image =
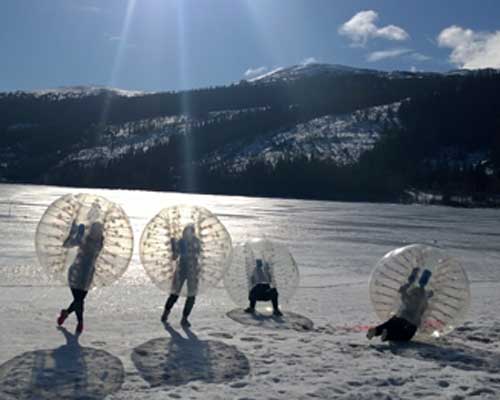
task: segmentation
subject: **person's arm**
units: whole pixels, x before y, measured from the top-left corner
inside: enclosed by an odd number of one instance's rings
[[[74,221],[73,223],[70,232],[68,236],[63,243],[63,247],[68,248],[80,245],[85,231],[85,226],[82,224],[77,225]]]
[[[102,235],[99,241],[98,249],[98,253],[100,253],[102,251],[104,244],[104,238]]]
[[[410,285],[411,284],[407,283],[403,285],[399,288],[399,291],[401,294],[406,293]]]
[[[272,270],[268,264],[266,262],[266,265],[264,267],[265,277],[269,284],[274,287],[275,285],[274,276],[272,272]]]
[[[257,279],[256,278],[256,270],[255,267],[250,277],[250,285],[252,289],[256,284]]]
[[[407,300],[408,296],[407,291],[411,284],[409,283],[407,283],[403,285],[399,288],[399,293],[401,294],[401,298],[404,303]]]
[[[170,242],[171,244],[172,255],[172,259],[175,260],[179,257],[179,241],[174,238],[171,238]]]
[[[200,255],[201,251],[201,244],[199,239],[195,238],[195,255],[197,259]]]

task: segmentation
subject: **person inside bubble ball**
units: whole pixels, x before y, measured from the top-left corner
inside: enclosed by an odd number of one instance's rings
[[[247,313],[255,313],[256,301],[271,301],[273,306],[273,315],[277,316],[281,316],[283,315],[278,306],[278,290],[274,287],[273,282],[274,281],[271,268],[267,262],[263,262],[261,259],[257,259],[256,264],[250,279],[249,307],[244,310]]]
[[[428,306],[428,301],[433,295],[433,291],[425,289],[432,275],[431,271],[425,269],[422,274],[417,285],[414,284],[420,272],[420,268],[414,268],[408,278],[407,283],[401,286],[399,290],[401,297],[401,305],[397,313],[386,322],[378,326],[370,328],[367,333],[367,338],[371,339],[375,336],[380,336],[383,341],[410,341],[416,333],[422,321],[422,317]]]
[[[199,264],[198,260],[201,252],[201,243],[195,234],[195,228],[193,224],[189,224],[183,229],[182,238],[178,240],[174,238],[171,239],[172,259],[178,261],[177,267],[172,281],[171,292],[166,302],[164,311],[161,317],[161,322],[166,323],[171,310],[178,298],[185,282],[187,281],[187,296],[183,311],[181,324],[189,328],[190,324],[188,318],[194,306],[196,293],[198,289],[199,269]]]
[[[88,233],[85,237],[85,225],[73,223],[70,232],[68,236],[63,243],[64,248],[68,248],[78,246],[77,254],[74,261],[68,271],[68,281],[73,297],[73,301],[67,309],[61,310],[57,322],[60,327],[72,312],[76,313],[78,323],[76,329],[77,334],[82,333],[83,329],[84,300],[92,283],[95,270],[95,263],[103,247],[104,235],[104,227],[102,223],[98,222],[92,222]]]

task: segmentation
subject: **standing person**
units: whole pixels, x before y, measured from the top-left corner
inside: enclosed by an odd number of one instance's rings
[[[74,261],[68,272],[68,281],[73,297],[73,301],[67,309],[62,309],[56,323],[61,326],[69,315],[74,311],[78,320],[76,331],[79,335],[83,330],[83,322],[84,300],[91,285],[95,271],[95,262],[103,247],[103,243],[104,239],[103,234],[104,228],[102,223],[98,222],[92,223],[88,234],[85,238],[85,226],[81,224],[77,226],[75,222],[73,222],[70,233],[62,245],[67,248],[78,246],[78,251]]]
[[[195,228],[193,224],[189,224],[183,229],[182,238],[178,240],[174,238],[171,238],[172,256],[178,263],[173,277],[170,296],[168,298],[165,305],[164,311],[160,319],[164,324],[167,320],[171,310],[179,296],[185,281],[187,281],[187,296],[183,311],[181,324],[186,327],[190,326],[188,318],[194,306],[196,293],[198,289],[199,269],[199,264],[198,260],[201,252],[201,245],[200,241],[195,234]]]
[[[283,315],[278,306],[278,292],[276,288],[272,286],[274,281],[271,269],[268,263],[263,263],[262,259],[257,259],[255,267],[251,277],[250,278],[249,307],[244,310],[247,313],[255,314],[255,306],[257,301],[271,301],[273,306],[273,315],[277,316],[281,316]]]
[[[425,288],[432,274],[428,269],[424,270],[421,276],[417,286],[412,286],[416,280],[420,271],[420,268],[414,268],[408,278],[408,282],[400,287],[399,291],[401,296],[401,305],[395,316],[379,326],[370,328],[367,333],[367,338],[371,339],[375,336],[381,336],[382,341],[410,341],[416,333],[422,321],[422,317],[428,306],[428,301],[433,295],[433,291],[426,291]]]

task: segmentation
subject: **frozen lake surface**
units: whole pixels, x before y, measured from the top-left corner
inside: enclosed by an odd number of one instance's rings
[[[500,355],[499,351],[500,321],[497,312],[500,301],[500,211],[484,209],[458,209],[434,206],[328,202],[113,190],[90,190],[24,185],[0,185],[0,321],[0,399],[99,398],[120,399],[211,398],[392,399],[405,398],[500,398]],[[198,298],[192,318],[193,330],[185,333],[177,327],[181,305],[174,309],[172,327],[166,332],[159,320],[165,296],[149,282],[138,260],[138,243],[143,227],[161,208],[176,204],[202,205],[218,215],[236,242],[263,236],[286,244],[295,257],[301,271],[301,283],[297,295],[285,309],[307,317],[314,322],[314,329],[307,332],[265,329],[238,324],[224,315],[235,307],[221,286]],[[62,194],[89,191],[121,204],[132,222],[135,238],[135,253],[129,270],[114,286],[89,292],[86,315],[86,330],[78,342],[70,332],[59,332],[55,327],[55,316],[70,300],[68,289],[47,281],[36,259],[33,240],[37,223],[48,205]],[[368,298],[368,282],[373,266],[388,250],[411,243],[422,243],[438,246],[462,261],[471,281],[472,305],[465,325],[439,342],[394,346],[368,341],[364,338],[366,326],[377,322]],[[68,320],[68,329],[73,330],[73,320]]]

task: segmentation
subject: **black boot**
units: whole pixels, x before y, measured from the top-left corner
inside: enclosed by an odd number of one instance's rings
[[[194,306],[195,302],[195,297],[193,296],[189,296],[191,297],[187,297],[184,308],[183,312],[183,316],[180,324],[186,327],[189,327],[190,325],[188,318]]]
[[[273,315],[276,316],[280,317],[283,315],[281,311],[279,310],[278,301],[278,294],[276,289],[273,289],[272,297],[271,302],[272,300],[273,310]]]
[[[171,294],[167,300],[163,313],[161,317],[161,322],[165,323],[167,320],[171,310],[176,302],[178,298],[178,295],[172,294]]]

